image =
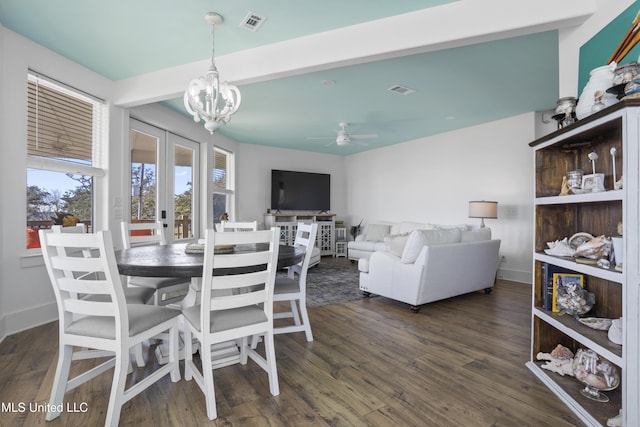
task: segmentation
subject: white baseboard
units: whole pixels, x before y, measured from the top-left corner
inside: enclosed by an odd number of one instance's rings
[[[505,269],[500,268],[497,273],[497,277],[501,279],[511,281],[523,283],[527,284],[531,284],[532,277],[532,273],[529,271],[525,271]]]
[[[58,312],[56,302],[52,302],[41,306],[29,308],[19,312],[7,313],[5,315],[0,322],[0,332],[2,332],[4,326],[4,336],[2,337],[17,333],[54,321],[58,319]]]

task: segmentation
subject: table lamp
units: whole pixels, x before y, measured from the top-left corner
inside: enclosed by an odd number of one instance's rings
[[[481,218],[480,228],[484,228],[485,226],[484,219],[486,218],[497,219],[497,206],[498,202],[494,201],[469,201],[469,218]]]

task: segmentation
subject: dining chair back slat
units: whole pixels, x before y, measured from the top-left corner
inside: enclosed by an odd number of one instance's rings
[[[217,226],[217,231],[224,232],[249,231],[258,231],[258,225],[257,221],[221,221]]]
[[[164,230],[164,225],[161,221],[132,223],[124,221],[121,224],[121,228],[123,240],[123,246],[126,248],[137,246],[153,244],[166,244],[166,238]]]
[[[93,234],[59,233],[54,232],[50,233],[40,230],[40,238],[46,266],[54,286],[54,293],[61,309],[60,320],[65,326],[73,323],[73,314],[87,314],[85,310],[75,313],[74,308],[78,306],[74,301],[82,301],[81,306],[90,307],[96,304],[96,309],[104,313],[103,306],[97,305],[104,303],[108,305],[110,310],[110,315],[117,324],[121,321],[127,321],[127,313],[122,307],[126,306],[125,296],[116,265],[110,233],[104,232]],[[84,301],[81,295],[100,294],[110,296],[106,301]],[[93,258],[77,257],[78,252],[89,253]],[[94,279],[96,277],[104,277],[104,281]],[[105,248],[111,248],[110,252]]]

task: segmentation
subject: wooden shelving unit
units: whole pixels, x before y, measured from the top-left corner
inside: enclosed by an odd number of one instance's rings
[[[623,426],[640,426],[639,406],[640,360],[638,356],[640,267],[638,249],[639,223],[640,101],[621,102],[572,125],[532,142],[530,146],[535,150],[534,240],[531,354],[526,366],[588,425],[605,427],[608,421],[622,410]],[[617,345],[609,341],[607,332],[594,330],[583,325],[571,316],[551,312],[542,308],[544,291],[542,268],[543,263],[559,266],[586,275],[589,292],[595,293],[596,303],[586,317],[623,318],[623,345]],[[616,366],[621,374],[621,385],[615,390],[604,393],[611,399],[607,404],[585,398],[579,391],[585,386],[575,378],[567,377],[542,369],[536,358],[538,352],[549,353],[559,343],[576,352],[579,348],[590,349]],[[581,232],[587,232],[595,236],[616,236],[619,221],[623,224],[624,267],[622,271],[577,263],[571,258],[550,256],[544,253],[548,243]],[[596,173],[605,173],[605,192],[559,196],[563,177],[571,170],[582,169],[585,174],[592,173],[592,165],[588,157],[589,152],[597,152]],[[624,189],[613,190],[613,162],[610,151],[613,146],[616,150],[616,178],[624,177]]]

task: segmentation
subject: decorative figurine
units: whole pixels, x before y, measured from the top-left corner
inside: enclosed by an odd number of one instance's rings
[[[611,147],[610,152],[612,159],[612,164],[613,174],[612,172],[613,178],[613,182],[616,183],[616,168],[615,155],[617,151],[615,147]]]
[[[592,172],[595,176],[595,161],[598,160],[599,156],[594,152],[592,152],[588,154],[588,158],[591,160],[592,164]]]

